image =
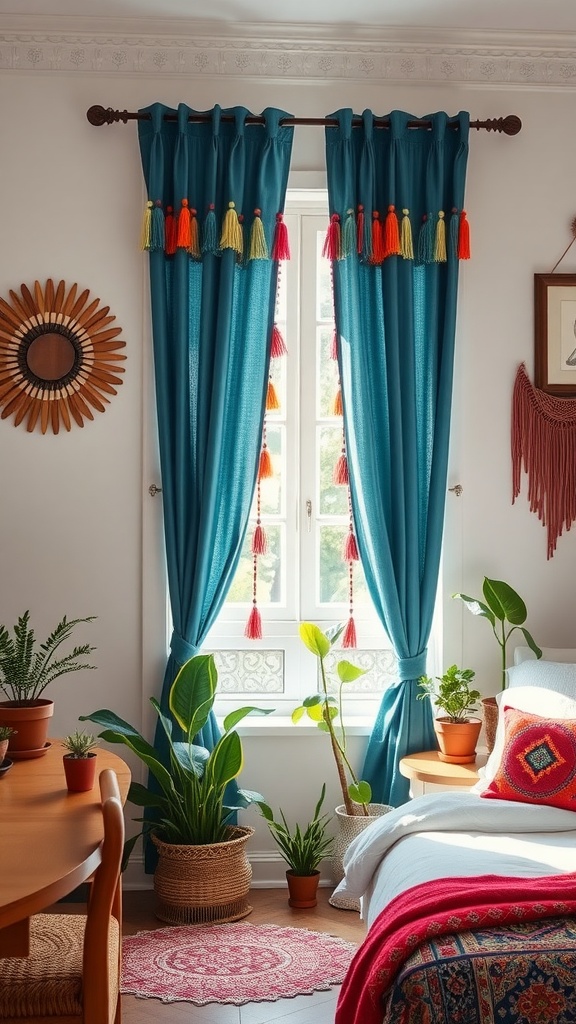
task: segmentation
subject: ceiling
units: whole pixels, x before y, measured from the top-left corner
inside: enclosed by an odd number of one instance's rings
[[[145,19],[156,19],[154,30],[158,30],[159,19],[170,32],[170,20],[193,21],[216,24],[300,25],[365,26],[444,29],[470,31],[576,33],[576,0],[352,0],[250,0],[173,0],[48,0],[0,0],[0,29],[3,16],[11,16],[30,23],[37,17],[45,22],[47,15],[58,20],[60,29],[66,30],[66,19],[73,19],[76,25],[79,17],[103,19],[134,19],[142,30]]]

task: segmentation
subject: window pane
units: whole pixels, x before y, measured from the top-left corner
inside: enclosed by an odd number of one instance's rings
[[[317,232],[316,263],[317,293],[317,320],[327,320],[332,322],[334,314],[333,303],[331,271],[331,265],[329,260],[322,256],[322,250],[325,236],[323,232]]]
[[[341,454],[342,446],[342,428],[340,424],[333,426],[323,426],[319,428],[319,454],[320,515],[343,515],[348,516],[348,488],[342,485],[334,484],[333,479],[334,468]]]
[[[282,480],[284,476],[284,446],[285,432],[282,425],[268,423],[266,430],[266,443],[271,456],[274,474],[271,478],[263,478],[260,485],[261,497],[261,509],[262,515],[280,515],[282,507]],[[255,505],[254,503],[252,515],[256,516]],[[253,502],[256,503],[256,494]]]
[[[267,538],[267,553],[258,557],[258,584],[257,597],[259,605],[279,603],[282,599],[281,549],[284,542],[284,530],[280,524],[264,524]],[[254,526],[252,522],[248,529],[238,567],[227,598],[227,603],[248,603],[252,601],[253,593],[253,556],[251,552],[251,543]]]
[[[317,381],[317,414],[319,418],[333,417],[333,410],[334,400],[337,392],[339,376],[338,371],[338,361],[331,358],[332,340],[333,331],[332,327],[323,326],[318,328],[317,335],[318,364],[319,370]]]

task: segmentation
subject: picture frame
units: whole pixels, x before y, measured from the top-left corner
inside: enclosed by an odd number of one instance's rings
[[[576,397],[576,274],[534,274],[534,322],[535,386],[548,394],[560,397]]]

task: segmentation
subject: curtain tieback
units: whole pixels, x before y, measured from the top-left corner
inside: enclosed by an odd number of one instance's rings
[[[398,672],[401,680],[417,679],[426,673],[427,648],[424,651],[412,657],[402,658],[398,658]]]
[[[197,653],[198,647],[189,643],[181,636],[173,631],[170,644],[170,648],[176,662],[181,666],[185,664],[189,660]]]

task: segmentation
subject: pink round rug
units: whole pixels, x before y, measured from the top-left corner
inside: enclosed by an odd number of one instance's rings
[[[329,989],[331,985],[341,984],[357,945],[323,933],[290,927],[233,923],[221,925],[165,927],[123,938],[122,992],[144,998],[151,997],[165,1002],[188,1001],[198,1005],[215,1002],[239,1005],[254,1001],[270,1001]]]

